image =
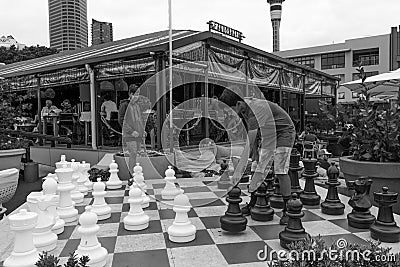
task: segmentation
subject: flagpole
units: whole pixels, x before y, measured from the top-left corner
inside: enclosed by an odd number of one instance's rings
[[[171,0],[168,0],[169,12],[169,94],[170,98],[169,100],[170,112],[169,117],[170,115],[170,121],[169,119],[170,125],[169,133],[170,137],[170,151],[172,154],[173,150],[173,143],[174,145],[173,136],[173,119],[172,112],[173,108],[172,103],[173,103],[172,98],[172,70],[172,50],[173,52],[172,43],[172,5]]]

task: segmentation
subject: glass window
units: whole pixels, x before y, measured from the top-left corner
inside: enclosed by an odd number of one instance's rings
[[[355,99],[353,98],[358,98],[358,96],[359,96],[357,92],[352,92],[352,98]]]
[[[345,54],[344,52],[340,52],[338,53],[334,53],[322,54],[321,57],[321,69],[329,69],[344,68],[345,66]]]
[[[378,65],[379,63],[379,48],[373,48],[371,49],[366,49],[353,51],[353,67],[362,66],[374,65]]]
[[[338,95],[338,99],[345,99],[345,93],[343,92],[339,92]]]
[[[380,74],[379,73],[378,71],[374,71],[370,72],[365,72],[366,77],[370,77],[376,75]],[[361,76],[360,78],[359,73],[354,73],[352,74],[352,78],[353,82],[355,80],[361,79]]]
[[[315,58],[312,56],[301,56],[303,57],[298,57],[288,58],[291,60],[299,64],[305,65],[310,67],[313,68],[315,67]]]

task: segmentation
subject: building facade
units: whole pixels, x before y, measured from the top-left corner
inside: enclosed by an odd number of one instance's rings
[[[27,45],[19,43],[15,40],[13,36],[9,35],[10,36],[1,36],[0,39],[0,47],[6,47],[4,48],[8,49],[12,46],[15,46],[17,50],[21,50],[22,49]]]
[[[91,31],[92,35],[92,45],[96,45],[113,41],[113,30],[112,23],[106,22],[102,22],[92,19]]]
[[[350,39],[342,43],[304,48],[277,52],[275,54],[292,60],[298,63],[317,69],[341,79],[340,83],[346,82],[359,79],[357,68],[362,65],[367,76],[371,76],[386,72],[391,70],[391,54],[390,50],[391,36],[390,34],[381,35],[362,38]],[[337,99],[338,103],[342,102],[354,102],[359,96],[342,86],[337,89]]]
[[[88,45],[88,33],[87,10],[87,0],[48,0],[49,10],[49,27],[50,47],[55,48],[61,51],[68,50],[73,50],[89,46]]]

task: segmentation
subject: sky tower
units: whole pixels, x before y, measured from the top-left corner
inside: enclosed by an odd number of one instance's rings
[[[267,0],[267,1],[270,5],[270,13],[273,31],[273,52],[279,51],[280,49],[280,26],[282,10],[282,3],[286,0]]]

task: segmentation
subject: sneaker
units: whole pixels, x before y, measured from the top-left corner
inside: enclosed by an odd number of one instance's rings
[[[252,208],[247,202],[246,205],[241,208],[241,211],[244,216],[249,216],[250,214],[251,208]]]
[[[289,218],[287,214],[285,213],[287,212],[283,212],[283,214],[280,220],[280,225],[287,225],[288,223]]]

